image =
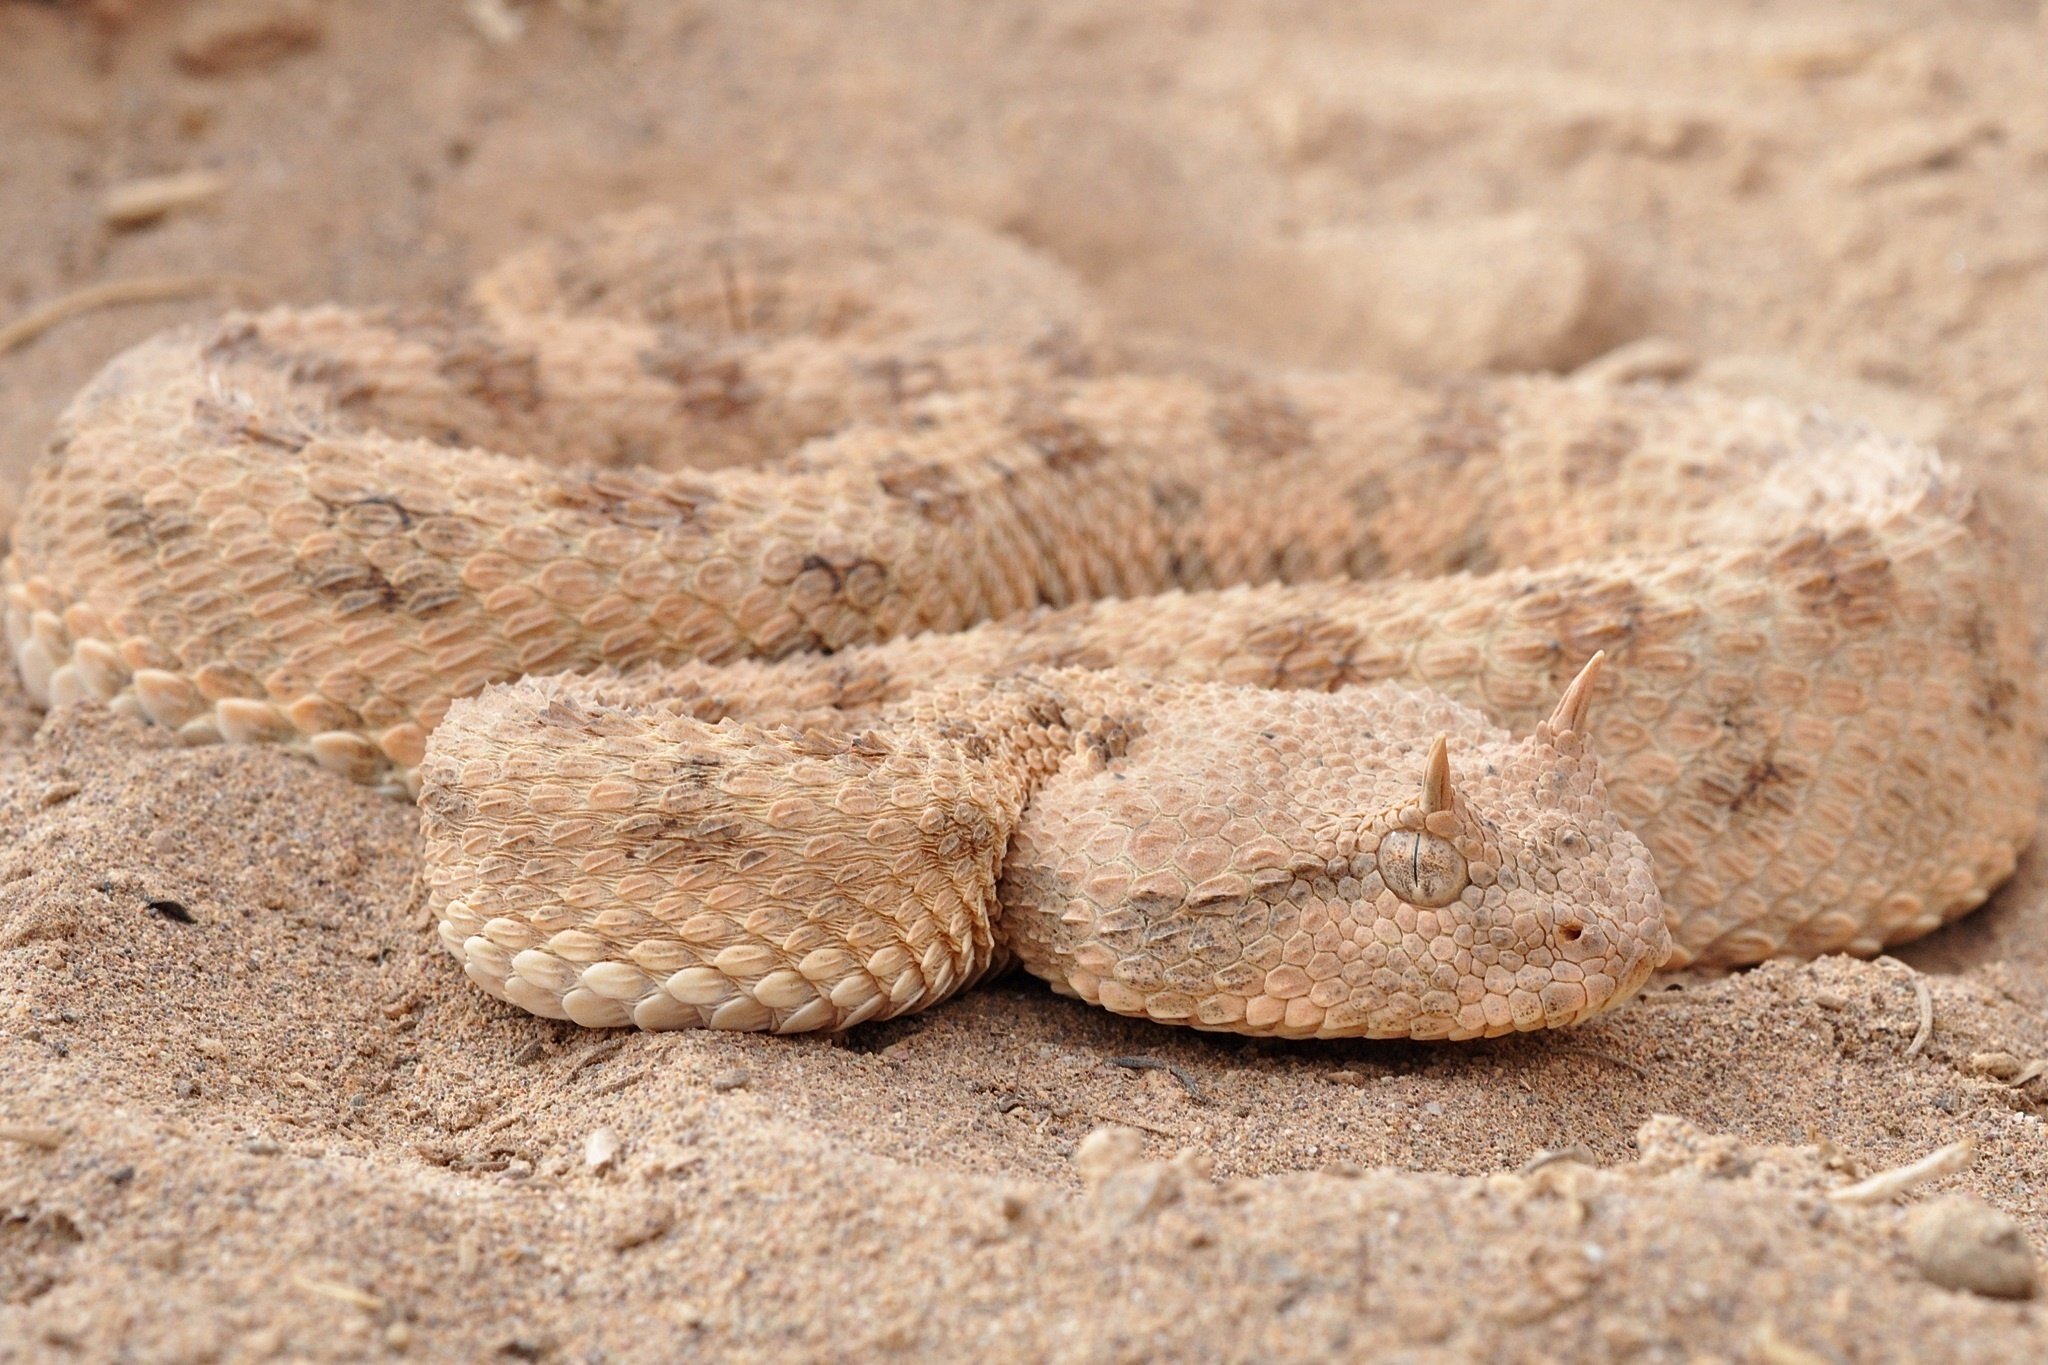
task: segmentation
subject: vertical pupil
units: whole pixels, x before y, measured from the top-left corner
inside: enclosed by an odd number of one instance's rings
[[[1465,863],[1459,852],[1445,840],[1422,831],[1396,830],[1383,841],[1378,854],[1383,885],[1395,895],[1421,908],[1439,908],[1457,898],[1468,883]]]

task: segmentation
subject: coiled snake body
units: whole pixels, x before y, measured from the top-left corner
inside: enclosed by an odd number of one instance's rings
[[[47,705],[94,698],[192,739],[285,744],[346,775],[419,795],[428,890],[445,941],[483,987],[530,1010],[595,1025],[832,1029],[929,1005],[1009,960],[1106,1008],[1204,1027],[1295,1036],[1463,1037],[1568,1023],[1627,998],[1660,962],[1735,965],[1782,953],[1873,952],[1966,912],[2009,874],[2034,822],[2038,721],[2028,624],[2004,552],[1965,488],[1933,453],[1820,415],[1702,393],[1533,378],[1422,385],[1369,376],[1178,376],[1115,363],[1072,283],[1040,259],[960,225],[816,213],[616,219],[500,266],[452,316],[278,309],[156,339],[117,359],[73,404],[26,497],[6,569],[8,639],[30,695]]]

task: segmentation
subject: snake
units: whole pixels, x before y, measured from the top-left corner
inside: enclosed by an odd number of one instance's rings
[[[1935,451],[1820,411],[1689,387],[1568,376],[1300,373],[1118,337],[1057,262],[968,222],[839,206],[774,204],[690,216],[659,208],[595,221],[510,257],[440,308],[278,307],[171,331],[118,355],[73,399],[29,481],[1,575],[11,657],[37,705],[96,702],[193,743],[272,744],[419,804],[421,882],[441,940],[483,990],[532,1013],[594,1027],[839,1030],[925,1008],[1012,964],[1103,1009],[1169,1024],[1278,1037],[1470,1038],[1569,1025],[1629,1000],[1659,967],[1733,968],[1779,956],[1878,952],[1965,914],[2009,876],[2034,827],[2041,724],[2025,595],[1985,497]]]

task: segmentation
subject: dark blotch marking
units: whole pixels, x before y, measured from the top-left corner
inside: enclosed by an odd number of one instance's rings
[[[213,335],[201,348],[202,357],[212,363],[230,363],[255,356],[274,354],[263,340],[259,328],[253,320],[240,319],[217,327]]]
[[[1476,455],[1497,453],[1502,440],[1503,430],[1499,406],[1482,399],[1474,388],[1456,387],[1446,393],[1443,405],[1423,423],[1419,454],[1425,462],[1447,474],[1459,471]]]
[[[466,595],[460,588],[439,587],[417,591],[404,601],[404,611],[413,618],[423,618],[445,610],[464,600]]]
[[[395,580],[370,564],[343,562],[320,567],[302,566],[301,575],[314,591],[340,598],[337,609],[343,616],[374,608],[401,609],[417,619],[448,609],[468,596],[440,565],[416,562],[406,566]],[[415,532],[423,519],[431,519],[434,513],[409,507],[396,497],[374,494],[348,499],[320,499],[327,511],[327,524],[341,525],[345,517],[358,524],[345,527],[352,534],[372,538]],[[380,509],[366,516],[347,517],[354,509]]]
[[[621,834],[627,836],[636,833],[656,832],[661,838],[677,840],[701,848],[729,848],[740,841],[743,823],[735,817],[713,814],[681,818],[670,816],[641,816],[648,824],[638,831],[621,826]]]
[[[1482,574],[1492,572],[1500,567],[1501,562],[1485,524],[1474,521],[1448,549],[1443,559],[1442,572]]]
[[[1765,789],[1783,784],[1787,779],[1786,775],[1768,756],[1754,762],[1745,774],[1742,787],[1728,804],[1732,814],[1757,801]]]
[[[693,753],[671,762],[666,777],[671,786],[693,793],[713,791],[713,784],[724,763],[715,754]]]
[[[643,372],[676,388],[678,407],[691,416],[709,422],[727,421],[747,414],[762,401],[762,389],[750,377],[743,361],[679,339],[664,338],[662,344],[639,353],[635,359]]]
[[[396,324],[399,331],[422,337],[435,350],[437,372],[459,392],[491,407],[531,414],[545,401],[537,354],[528,348],[507,346],[481,326],[437,322]]]
[[[1794,580],[1790,585],[1802,610],[1830,620],[1849,631],[1862,632],[1888,623],[1897,583],[1888,558],[1871,550],[1868,533],[1852,532],[1832,537],[1816,532],[1801,535],[1780,549],[1774,565]]]
[[[1027,349],[1027,354],[1046,363],[1056,375],[1069,378],[1084,378],[1096,373],[1095,357],[1087,342],[1062,325],[1031,343]]]
[[[944,465],[926,462],[906,465],[879,472],[878,482],[885,495],[909,503],[923,519],[937,524],[952,525],[963,521],[968,517],[969,499],[953,471]]]
[[[879,761],[894,752],[893,747],[873,730],[867,730],[854,737],[847,747],[848,755],[871,764]]]
[[[1725,807],[1733,817],[1750,810],[1788,816],[1793,811],[1792,801],[1782,790],[1803,776],[1796,767],[1781,766],[1774,758],[1775,746],[1767,742],[1761,754],[1751,761],[1739,779],[1705,776],[1700,783],[1700,794],[1710,803]],[[1723,715],[1721,723],[1729,742],[1739,743],[1755,729],[1754,717],[1730,712]]]
[[[1286,394],[1268,390],[1252,390],[1223,397],[1211,413],[1210,423],[1215,436],[1234,454],[1262,461],[1282,459],[1307,450],[1313,439],[1313,425]]]
[[[330,499],[311,494],[326,508],[326,524],[335,526],[350,509],[378,507],[388,509],[397,515],[397,529],[406,530],[412,529],[416,519],[431,514],[406,507],[398,498],[387,495],[370,494],[354,498]],[[382,534],[371,527],[364,534]]]
[[[2012,680],[2003,676],[1992,676],[1985,679],[1981,699],[1972,703],[1973,712],[1991,729],[2002,732],[2008,732],[2015,728],[2016,722],[2013,714],[2020,697],[2020,689]]]
[[[1244,651],[1251,656],[1268,661],[1272,675],[1266,686],[1314,689],[1326,689],[1350,679],[1353,657],[1363,641],[1355,626],[1340,619],[1312,613],[1285,617],[1255,628],[1244,639]]]
[[[961,721],[945,721],[938,726],[938,737],[957,745],[968,758],[978,761],[985,760],[995,753],[995,745],[979,727]]]
[[[944,366],[937,360],[929,357],[907,360],[894,355],[863,363],[859,369],[869,379],[884,388],[890,406],[895,407],[947,390],[950,386],[950,378]]]
[[[721,500],[712,485],[675,476],[659,477],[643,475],[624,469],[598,469],[563,478],[545,491],[540,500],[546,507],[583,513],[604,521],[648,529],[665,529],[691,525],[706,511]]]
[[[844,577],[840,569],[828,559],[815,553],[805,555],[801,567],[803,572],[822,571],[830,576],[833,594],[837,594],[843,586]]]
[[[377,386],[346,362],[329,356],[276,352],[292,382],[326,388],[337,406],[346,407],[361,403],[374,396]]]
[[[281,369],[291,382],[325,389],[337,407],[347,407],[373,397],[377,388],[349,364],[327,354],[298,352],[276,344],[253,319],[223,325],[202,348],[202,356],[209,365],[253,364]]]
[[[830,583],[830,596],[844,600],[857,610],[865,611],[874,607],[886,589],[888,581],[888,570],[879,562],[865,557],[854,559],[843,565],[815,553],[804,556],[801,573],[819,572],[827,575]]]
[[[1079,746],[1091,752],[1104,764],[1123,757],[1142,728],[1135,718],[1123,716],[1105,716],[1091,722],[1076,733],[1075,740]]]
[[[273,425],[266,425],[262,419],[252,415],[245,419],[236,434],[243,439],[297,454],[312,442],[313,433],[302,428],[288,429]]]
[[[2010,733],[2017,725],[2016,712],[2021,703],[2021,689],[2004,670],[1997,630],[1980,605],[1963,623],[1963,640],[1970,653],[1979,686],[1979,695],[1971,701],[1971,710],[1984,724],[1987,731],[1999,734]]]
[[[1150,485],[1149,492],[1154,508],[1169,526],[1178,527],[1187,524],[1200,516],[1204,505],[1203,495],[1196,487],[1183,480],[1172,478],[1155,479]]]
[[[351,615],[373,607],[396,608],[402,599],[399,590],[384,573],[368,563],[344,563],[317,569],[301,569],[302,577],[312,591],[337,599],[337,611],[343,615]]]
[[[1361,579],[1381,577],[1390,572],[1390,560],[1375,528],[1391,499],[1390,485],[1382,473],[1372,472],[1363,476],[1344,493],[1343,500],[1348,505],[1355,527],[1353,542],[1347,553],[1346,571],[1349,576]]]
[[[1085,425],[1055,411],[1041,410],[1022,413],[1014,420],[1018,436],[1040,456],[1046,468],[1055,473],[1065,473],[1087,469],[1108,456],[1109,449],[1098,434]]]
[[[141,497],[133,492],[119,491],[108,494],[102,501],[102,532],[109,541],[117,546],[126,541],[153,547],[157,545],[162,537],[156,519],[146,508]],[[189,531],[189,526],[179,532]]]
[[[1614,482],[1631,452],[1637,448],[1641,440],[1640,432],[1631,424],[1616,417],[1601,421],[1593,430],[1570,441],[1565,447],[1563,477],[1568,488],[1600,486]]]

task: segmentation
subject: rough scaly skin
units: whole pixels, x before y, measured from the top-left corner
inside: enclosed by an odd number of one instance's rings
[[[1919,936],[1980,903],[2008,874],[2033,828],[2039,786],[2029,759],[2040,740],[2025,625],[1999,554],[1958,521],[1913,505],[1869,527],[1665,556],[1637,554],[1586,564],[1417,581],[1275,585],[1090,604],[842,652],[718,668],[694,665],[564,681],[568,693],[594,702],[827,729],[860,724],[878,707],[946,677],[1050,666],[1110,667],[1146,677],[1221,680],[1270,688],[1338,689],[1390,679],[1437,690],[1524,734],[1546,713],[1563,680],[1597,648],[1611,655],[1589,723],[1615,808],[1653,851],[1676,945],[1669,966],[1736,966],[1779,954],[1866,953]]]
[[[1057,988],[1117,1012],[1209,1029],[1292,1037],[1468,1038],[1572,1023],[1632,996],[1669,949],[1647,853],[1604,804],[1595,763],[1577,736],[1545,726],[1518,742],[1463,707],[1386,686],[1327,695],[1131,680],[1111,671],[1068,670],[923,692],[857,734],[808,734],[576,703],[547,683],[496,689],[457,705],[424,764],[424,867],[442,938],[483,988],[534,1012],[593,1026],[836,1029],[929,1006],[1012,957]],[[1444,734],[1433,789],[1426,735]]]
[[[709,719],[730,715],[847,730],[931,683],[1054,665],[1319,690],[1386,678],[1435,688],[1526,734],[1595,648],[1612,655],[1590,723],[1617,812],[1653,851],[1679,961],[1732,965],[1782,952],[1875,951],[1968,910],[2007,874],[2034,821],[2038,721],[2026,620],[1998,543],[1935,456],[1820,417],[1700,394],[1510,379],[1434,388],[1355,376],[1226,381],[1090,372],[1090,326],[1033,259],[955,227],[740,222],[702,231],[651,218],[517,260],[479,286],[476,310],[452,321],[317,310],[263,314],[157,340],[116,361],[75,403],[26,500],[7,569],[9,638],[30,693],[46,702],[96,696],[190,738],[282,742],[360,780],[416,787],[428,737],[456,697],[533,672],[631,668],[632,677],[553,683],[560,698]],[[976,307],[947,310],[928,276],[893,313],[877,295],[937,242],[976,280]],[[775,465],[657,473],[695,449],[722,463],[815,436]],[[464,447],[481,442],[612,467],[562,468]],[[1268,587],[1072,605],[1239,582]]]

